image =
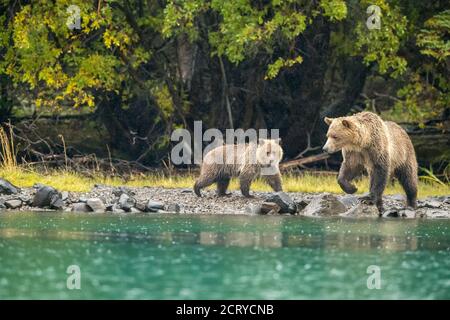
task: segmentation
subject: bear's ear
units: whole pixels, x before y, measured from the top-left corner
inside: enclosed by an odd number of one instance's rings
[[[330,125],[332,123],[333,119],[328,117],[325,117],[324,120],[327,125]]]
[[[281,141],[282,143],[281,138],[278,138],[273,140],[278,144],[281,145]]]
[[[264,145],[264,144],[266,140],[267,139],[259,138],[258,141],[259,146],[260,145]]]
[[[342,122],[343,125],[348,128],[351,129],[353,125],[351,121],[346,119],[343,119]]]

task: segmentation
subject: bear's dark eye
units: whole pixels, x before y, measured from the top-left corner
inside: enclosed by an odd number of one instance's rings
[[[338,136],[334,135],[331,135],[331,138],[336,140],[337,138],[338,140]]]
[[[270,156],[271,154],[271,152],[269,150],[267,153],[267,156]]]

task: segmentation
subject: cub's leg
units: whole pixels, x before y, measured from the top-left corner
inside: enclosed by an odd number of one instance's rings
[[[417,168],[409,166],[403,166],[395,170],[395,175],[399,181],[403,188],[406,194],[407,198],[407,206],[414,208],[418,207],[417,206],[417,189],[418,181],[417,172]]]
[[[202,189],[211,185],[217,181],[217,174],[214,174],[213,170],[209,170],[207,173],[203,172],[200,175],[200,176],[197,180],[194,185],[194,190],[195,194],[199,197],[201,197],[201,189]]]
[[[217,180],[217,192],[218,196],[221,196],[230,195],[225,192],[227,191],[230,181],[230,177],[221,177],[221,178]]]
[[[264,175],[264,178],[271,187],[275,192],[282,191],[282,180],[280,172],[277,173],[273,175]]]
[[[338,176],[338,183],[344,192],[351,194],[355,193],[357,191],[357,187],[351,183],[352,180],[361,175],[364,168],[363,164],[363,160],[354,153],[350,152],[343,153],[344,160],[341,166]]]
[[[250,186],[254,177],[253,176],[245,175],[240,175],[239,177],[240,185],[240,189],[243,196],[250,198],[254,197],[249,194]]]

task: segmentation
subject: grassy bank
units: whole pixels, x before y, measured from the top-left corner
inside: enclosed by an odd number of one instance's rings
[[[133,187],[156,186],[168,188],[192,188],[196,176],[188,175],[165,176],[161,175],[135,175],[126,180],[115,177],[109,177],[98,174],[93,177],[87,177],[75,172],[60,170],[51,171],[47,173],[39,173],[33,170],[24,169],[17,167],[13,169],[0,169],[0,177],[10,181],[10,182],[19,187],[30,187],[36,183],[40,183],[52,186],[62,191],[87,192],[96,184],[103,184],[115,186],[129,186]],[[309,173],[305,173],[301,175],[284,175],[283,181],[284,190],[288,192],[306,192],[311,193],[320,192],[343,193],[336,181],[335,175],[321,175]],[[419,197],[446,195],[450,195],[450,186],[426,181],[420,181],[419,190]],[[271,191],[270,187],[262,180],[257,180],[252,185],[252,190],[259,191]],[[403,191],[399,184],[396,183],[387,187],[386,194],[401,194]],[[368,191],[368,183],[367,178],[357,182],[359,192],[363,193]],[[231,184],[230,188],[236,190],[239,188],[238,181],[234,179]]]

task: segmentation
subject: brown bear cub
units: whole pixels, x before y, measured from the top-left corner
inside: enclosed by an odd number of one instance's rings
[[[279,169],[279,163],[284,155],[280,143],[280,139],[259,139],[258,143],[252,142],[245,144],[230,144],[217,147],[208,152],[205,156],[202,163],[200,176],[194,185],[194,190],[197,196],[201,196],[200,190],[217,182],[217,190],[218,196],[222,196],[227,195],[226,191],[229,185],[231,177],[239,177],[240,187],[241,193],[246,197],[251,197],[249,193],[251,183],[257,177],[262,175],[274,191],[282,191],[282,186],[281,175]]]
[[[355,178],[361,175],[365,168],[370,178],[370,193],[366,200],[373,201],[381,213],[383,210],[382,195],[390,177],[397,177],[407,196],[407,205],[416,209],[418,177],[418,167],[414,148],[410,139],[405,130],[394,122],[384,121],[376,114],[369,112],[362,112],[350,116],[331,119],[330,117],[324,119],[329,126],[327,134],[327,141],[322,150],[332,153],[342,150],[343,160],[338,177],[338,183],[346,193],[355,193],[358,189],[350,182]]]

